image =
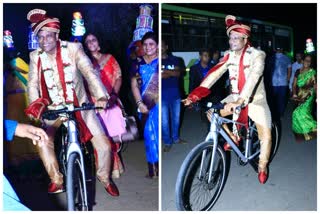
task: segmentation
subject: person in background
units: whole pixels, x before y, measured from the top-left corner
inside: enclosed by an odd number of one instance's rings
[[[292,95],[293,88],[293,84],[295,76],[296,71],[302,68],[303,65],[302,60],[303,54],[299,52],[297,52],[295,56],[296,61],[292,64],[292,70],[289,83],[290,94]]]
[[[220,51],[218,50],[214,50],[212,55],[212,59],[211,62],[213,65],[214,67],[217,63],[218,65],[218,63],[220,59]]]
[[[199,51],[199,55],[200,61],[196,64],[190,67],[189,84],[189,92],[193,91],[196,87],[198,87],[203,79],[207,74],[209,70],[213,67],[213,65],[210,61],[210,53],[209,49],[206,49],[206,48]]]
[[[156,34],[152,32],[147,32],[142,38],[141,40],[145,55],[141,59],[135,68],[135,73],[132,78],[131,81],[132,92],[135,99],[138,110],[140,114],[140,118],[144,121],[144,137],[147,162],[148,162],[148,178],[157,178],[159,173],[158,163],[159,159],[159,147],[158,149],[159,141],[158,123],[159,119],[158,117],[159,109],[159,92],[158,88],[159,78],[158,66],[159,68],[158,55],[158,40]]]
[[[272,91],[271,95],[272,99],[271,106],[272,117],[275,121],[279,122],[283,115],[285,111],[287,103],[288,97],[288,87],[292,69],[291,60],[283,53],[283,49],[281,48],[277,48],[277,52],[275,54],[273,59],[274,65],[272,76]]]
[[[179,84],[179,78],[182,72],[179,64],[178,58],[172,55],[168,55],[168,46],[166,41],[162,40],[162,45],[161,49],[162,59],[161,73],[162,81],[162,106],[161,104],[162,117],[161,121],[162,127],[162,139],[164,143],[164,152],[169,152],[173,144],[185,144],[186,142],[180,138],[179,132],[180,124],[181,102],[181,98]]]
[[[317,121],[313,118],[312,113],[317,95],[317,91],[316,82],[317,77],[316,70],[312,66],[312,59],[311,55],[305,55],[302,61],[303,67],[297,70],[293,82],[292,99],[297,102],[297,106],[292,114],[292,129],[295,135],[297,142],[304,140],[308,141],[317,136]]]
[[[110,96],[108,103],[108,108],[101,112],[97,112],[98,116],[103,127],[105,131],[108,136],[110,141],[112,141],[112,136],[124,134],[126,130],[126,126],[125,121],[122,114],[121,105],[119,98],[119,94],[122,82],[122,76],[120,67],[118,63],[114,57],[110,54],[105,54],[101,53],[101,48],[98,41],[97,37],[93,34],[89,33],[84,38],[85,46],[89,53],[89,56],[95,68],[99,70],[101,80],[103,84],[106,88]],[[120,157],[118,153],[120,146],[119,142],[112,142],[113,163],[112,176],[114,178],[119,178],[122,173],[124,172],[124,168]]]

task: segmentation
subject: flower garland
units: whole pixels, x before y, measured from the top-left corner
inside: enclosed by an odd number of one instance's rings
[[[43,51],[39,54],[41,61],[41,66],[44,77],[47,87],[52,103],[48,108],[54,110],[63,108],[66,105],[73,105],[74,99],[73,94],[74,88],[73,81],[73,77],[71,64],[71,60],[69,57],[67,47],[67,42],[61,40],[61,55],[63,66],[65,83],[66,85],[66,99],[64,99],[63,90],[59,91],[56,83],[60,80],[55,78],[58,76],[53,74],[52,62],[51,64],[47,54]]]

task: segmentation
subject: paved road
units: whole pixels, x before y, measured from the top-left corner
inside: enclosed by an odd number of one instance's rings
[[[125,211],[134,210],[158,210],[158,179],[149,179],[144,177],[147,172],[147,166],[145,158],[144,147],[143,141],[138,141],[130,144],[128,146],[122,153],[122,155],[126,169],[125,173],[118,179],[114,180],[118,187],[120,192],[120,197],[117,198],[113,197],[106,193],[102,185],[97,181],[94,186],[96,187],[93,201],[95,202],[93,209],[94,211],[113,210],[121,210]],[[45,210],[66,210],[66,193],[51,195],[46,194],[48,181],[40,161],[35,159],[33,162],[26,163],[18,169],[21,173],[21,167],[23,167],[25,171],[23,175],[17,171],[13,171],[9,177],[10,182],[11,181],[23,203],[32,210],[44,211]]]
[[[276,211],[315,211],[317,208],[317,167],[316,163],[317,159],[317,144],[315,140],[299,144],[295,142],[294,137],[291,131],[291,122],[290,118],[293,107],[289,104],[282,122],[283,131],[278,152],[273,161],[270,167],[270,176],[266,184],[262,185],[258,182],[257,175],[249,165],[245,166],[239,166],[233,153],[231,157],[231,168],[224,190],[212,210],[231,211]],[[163,153],[162,158],[162,210],[176,210],[175,203],[175,183],[177,174],[180,166],[187,153],[205,136],[206,124],[200,120],[199,113],[186,110],[184,120],[181,131],[182,138],[188,141],[188,145],[175,145],[169,153]]]

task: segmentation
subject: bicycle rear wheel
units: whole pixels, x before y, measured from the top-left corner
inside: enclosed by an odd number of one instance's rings
[[[84,185],[82,177],[81,168],[81,164],[80,159],[78,154],[74,153],[72,153],[69,158],[67,168],[67,192],[68,210],[71,211],[87,211],[88,209],[87,203],[85,200],[85,192]]]
[[[198,145],[188,154],[181,167],[177,178],[175,190],[176,198],[176,205],[178,210],[210,210],[218,199],[226,181],[226,156],[224,151],[218,144],[213,164],[213,169],[210,183],[208,182],[209,176],[210,163],[212,158],[213,146],[213,141],[203,142]]]

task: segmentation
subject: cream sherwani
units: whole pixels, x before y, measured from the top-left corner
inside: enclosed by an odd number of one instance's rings
[[[264,169],[269,160],[271,145],[271,113],[266,99],[266,95],[263,78],[263,74],[265,61],[265,53],[250,46],[245,52],[243,60],[245,79],[246,79],[245,84],[241,92],[239,94],[238,86],[239,74],[240,56],[237,56],[234,51],[228,51],[229,57],[227,61],[219,68],[215,71],[209,74],[203,81],[200,86],[210,89],[209,88],[229,69],[229,77],[231,88],[231,94],[220,102],[226,103],[235,102],[239,97],[244,99],[247,106],[248,104],[248,115],[256,124],[260,141],[261,152],[259,158],[259,168]]]
[[[83,79],[86,79],[89,87],[90,93],[97,99],[109,96],[101,81],[99,74],[94,69],[90,60],[84,52],[81,44],[77,43],[67,42],[67,49],[70,60],[71,58],[71,63],[73,74],[73,82],[75,91],[79,104],[85,103],[89,102],[85,89]],[[95,111],[91,110],[92,111],[82,111],[81,114],[83,119],[93,136],[92,140],[91,140],[97,152],[97,160],[98,164],[97,171],[97,175],[101,181],[105,181],[108,177],[110,168],[106,165],[110,163],[110,146],[100,123],[96,115]],[[43,162],[52,182],[60,185],[63,181],[54,152],[54,147],[53,142],[56,128],[61,125],[61,120],[58,119],[54,121],[50,121],[46,120],[45,122],[48,127],[46,132],[49,136],[49,144],[38,148],[40,156]],[[30,103],[42,96],[40,78],[40,73],[38,70],[38,64],[40,48],[30,53],[30,65],[28,88],[28,95]],[[47,55],[52,64],[54,79],[59,80],[59,76],[55,56]],[[63,95],[63,91],[61,82],[56,80],[56,82],[60,95]]]
[[[207,88],[211,88],[212,85],[229,69],[229,77],[231,88],[231,94],[221,102],[227,103],[236,101],[239,97],[244,99],[246,104],[248,104],[248,113],[250,118],[257,124],[261,125],[265,127],[271,128],[271,115],[268,104],[267,105],[266,95],[263,78],[262,76],[263,74],[265,57],[265,53],[252,47],[251,47],[246,50],[243,61],[244,66],[244,70],[246,81],[241,93],[239,93],[238,88],[238,80],[239,76],[238,73],[240,61],[240,57],[236,56],[234,51],[229,51],[225,54],[230,54],[227,62],[224,63],[221,67],[204,79],[200,86]]]

